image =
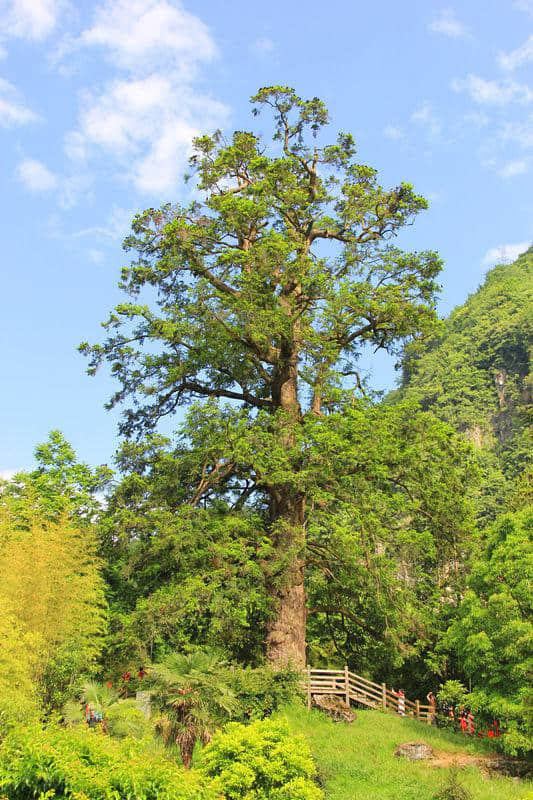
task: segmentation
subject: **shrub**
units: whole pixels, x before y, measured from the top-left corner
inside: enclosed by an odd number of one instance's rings
[[[228,724],[224,732],[216,734],[202,753],[201,769],[206,776],[215,779],[215,784],[227,800],[322,800],[323,793],[313,780],[316,774],[316,769],[305,740],[298,736],[291,736],[287,726],[279,722],[267,720],[254,722],[247,726],[237,723]]]
[[[237,668],[231,670],[228,682],[237,700],[238,708],[233,715],[234,720],[244,722],[252,720],[262,719],[271,715],[283,704],[293,699],[298,692],[301,675],[297,672],[286,670],[274,670],[268,667],[255,668]]]
[[[77,797],[86,800],[102,800],[113,797],[131,800],[214,800],[216,795],[199,774],[187,773],[174,763],[160,755],[151,753],[135,740],[116,741],[98,732],[84,728],[64,729],[56,727],[41,728],[32,726],[27,728],[13,730],[0,744],[0,784],[2,796],[10,800],[27,800],[27,798],[48,796],[58,798]]]
[[[107,731],[111,736],[122,739],[130,737],[139,740],[151,736],[153,732],[153,728],[150,722],[142,711],[138,707],[135,700],[131,699],[114,704],[108,711],[106,717]]]

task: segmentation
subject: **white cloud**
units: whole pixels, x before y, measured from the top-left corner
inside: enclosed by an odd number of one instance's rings
[[[115,81],[97,96],[85,95],[84,108],[80,115],[77,144],[87,149],[97,149],[112,155],[122,167],[124,177],[132,181],[139,191],[158,194],[173,191],[182,171],[193,139],[202,129],[215,127],[225,114],[224,105],[195,93],[191,88],[177,85],[168,78],[156,73],[145,78]]]
[[[398,126],[387,124],[383,130],[383,135],[387,138],[391,140],[396,141],[400,140],[404,138],[404,133],[402,129]]]
[[[426,102],[411,115],[411,121],[421,125],[427,130],[428,135],[432,138],[434,138],[440,135],[442,128],[440,120],[432,109],[429,103]]]
[[[527,241],[513,244],[503,244],[489,249],[485,254],[481,262],[483,266],[489,267],[497,264],[513,262],[524,252],[530,247],[531,243]]]
[[[498,57],[498,61],[501,67],[506,70],[511,71],[533,60],[533,35],[532,33],[523,45],[513,51],[507,53],[503,52],[499,53]]]
[[[25,38],[32,40],[43,40],[55,29],[60,11],[64,4],[61,0],[0,0],[0,36]]]
[[[58,181],[56,175],[49,170],[44,164],[36,160],[30,159],[26,159],[19,164],[16,170],[17,176],[23,185],[29,190],[33,192],[39,192],[48,191],[56,188]]]
[[[509,80],[501,81],[490,81],[470,73],[465,79],[456,79],[452,81],[451,88],[457,92],[466,91],[476,103],[481,104],[506,105],[515,102],[526,105],[533,102],[533,91],[526,85]]]
[[[448,7],[442,10],[439,17],[432,21],[429,26],[429,30],[457,39],[468,39],[473,37],[464,25],[456,18],[454,10]]]
[[[93,22],[72,45],[77,46],[99,46],[105,49],[110,60],[118,66],[137,74],[146,70],[162,66],[169,68],[183,76],[190,78],[198,62],[209,61],[216,53],[215,45],[205,24],[197,17],[185,10],[180,2],[171,3],[166,0],[108,0],[96,9]]]
[[[95,12],[92,24],[76,40],[66,44],[62,50],[103,47],[110,61],[125,73],[101,87],[83,92],[77,129],[68,133],[65,139],[65,150],[72,163],[79,168],[99,156],[111,158],[121,178],[131,182],[141,192],[167,196],[175,190],[190,151],[192,137],[201,132],[218,127],[227,115],[227,107],[195,90],[194,83],[198,67],[216,56],[216,46],[202,20],[184,10],[179,2],[172,4],[166,0],[107,0]]]
[[[499,171],[499,173],[502,177],[507,178],[514,177],[525,173],[529,170],[529,166],[528,162],[524,159],[519,159],[517,160],[513,160],[504,165]]]
[[[0,78],[0,126],[6,127],[16,124],[24,124],[34,121],[38,119],[37,115],[21,103],[17,90],[6,80]]]

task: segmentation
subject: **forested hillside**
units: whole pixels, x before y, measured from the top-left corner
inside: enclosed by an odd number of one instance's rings
[[[445,320],[441,330],[418,348],[407,349],[400,396],[411,398],[462,433],[481,451],[485,482],[484,511],[494,516],[503,500],[514,502],[511,498],[516,489],[514,482],[519,479],[522,491],[527,491],[527,479],[523,474],[529,463],[532,444],[531,432],[532,386],[531,359],[533,344],[533,246],[512,264],[497,266],[488,273],[483,285]]]

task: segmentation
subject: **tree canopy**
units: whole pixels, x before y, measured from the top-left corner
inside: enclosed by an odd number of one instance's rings
[[[269,623],[265,646],[272,662],[305,663],[305,543],[308,509],[303,467],[306,418],[322,419],[348,402],[361,384],[355,365],[366,346],[396,352],[411,339],[428,333],[435,326],[434,295],[441,262],[435,252],[405,253],[392,240],[428,204],[407,182],[386,190],[378,184],[376,169],[357,163],[352,135],[339,134],[334,144],[322,144],[328,113],[320,99],[303,100],[291,89],[279,86],[262,89],[252,99],[255,115],[267,109],[273,118],[273,142],[265,142],[252,132],[236,131],[228,142],[220,133],[196,138],[190,164],[199,198],[186,207],[168,205],[137,215],[124,246],[138,256],[122,273],[121,287],[133,300],[118,305],[105,324],[109,336],[103,344],[80,346],[90,359],[90,373],[107,360],[120,385],[109,406],[126,403],[121,430],[126,436],[147,432],[182,405],[203,397],[197,413],[195,437],[204,439],[204,452],[196,470],[190,503],[199,504],[221,487],[231,495],[264,503],[279,578],[270,586],[277,610]],[[214,429],[228,430],[230,419],[232,431],[254,430],[253,445],[235,459]],[[272,470],[271,453],[283,453],[283,469]],[[223,409],[221,400],[236,401],[239,411]]]

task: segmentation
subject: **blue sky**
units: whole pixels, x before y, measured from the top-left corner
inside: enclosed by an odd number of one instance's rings
[[[116,445],[116,414],[103,410],[113,384],[104,372],[92,379],[86,376],[84,359],[75,351],[79,341],[100,339],[99,323],[118,300],[117,273],[126,260],[120,245],[133,213],[167,200],[187,198],[181,181],[192,135],[214,129],[261,128],[261,120],[250,121],[248,99],[261,85],[292,84],[301,96],[320,96],[330,108],[333,128],[354,133],[361,161],[377,167],[386,186],[408,179],[432,204],[401,240],[404,247],[437,249],[445,259],[440,310],[444,314],[478,287],[486,270],[497,261],[513,259],[533,238],[533,0],[461,0],[453,5],[429,0],[383,0],[378,4],[353,0],[270,0],[269,4],[243,0],[94,0],[0,0],[0,198],[3,253],[1,262],[0,335],[3,386],[0,395],[0,473],[31,466],[33,449],[54,428],[60,428],[88,463],[111,462]],[[374,363],[376,387],[391,384],[392,367],[379,359]]]

